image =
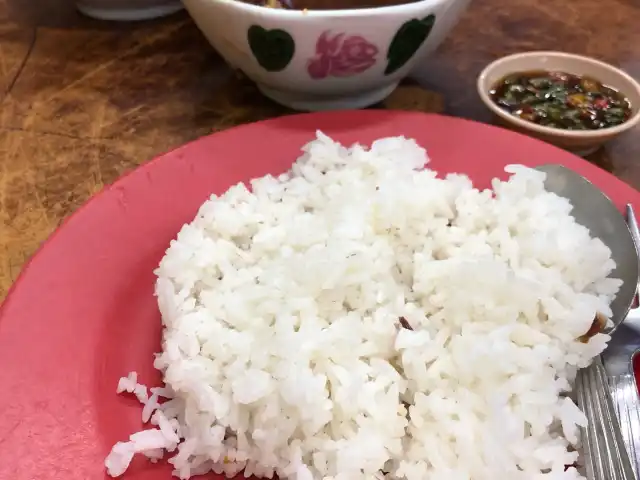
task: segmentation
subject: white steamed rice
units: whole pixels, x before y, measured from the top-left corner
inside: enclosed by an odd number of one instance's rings
[[[376,141],[369,150],[357,145],[348,149],[319,133],[288,174],[251,181],[251,191],[241,183],[204,203],[192,223],[184,226],[160,263],[156,291],[164,325],[164,341],[154,366],[164,373],[165,388],[146,390],[132,373],[120,381],[118,392],[131,392],[144,404],[143,419],[156,426],[115,445],[105,464],[112,477],[123,473],[136,452],[156,461],[169,451],[176,476],[185,479],[211,470],[231,476],[244,469],[246,475],[301,480],[360,480],[383,479],[430,480],[560,480],[582,478],[572,464],[577,460],[578,429],[587,419],[567,395],[577,370],[602,351],[609,337],[600,333],[584,344],[574,339],[587,332],[597,310],[606,315],[621,282],[607,277],[614,267],[609,249],[570,216],[571,203],[543,189],[544,174],[521,166],[508,166],[509,181],[493,180],[492,190],[477,191],[466,176],[454,174],[441,179],[424,167],[426,152],[413,141],[395,137]],[[401,318],[414,330],[401,328]]]

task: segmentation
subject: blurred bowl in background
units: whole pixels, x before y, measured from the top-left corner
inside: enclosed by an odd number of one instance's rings
[[[400,80],[408,75],[414,67],[439,45],[454,25],[471,0],[426,0],[369,8],[330,10],[299,10],[271,8],[235,0],[184,0],[185,7],[213,47],[220,53],[231,67],[240,70],[255,82],[264,95],[281,104],[294,109],[311,111],[335,109],[363,108],[381,101],[393,91]]]
[[[94,18],[102,20],[119,21],[135,21],[152,19],[172,14],[182,9],[183,6],[180,0],[77,0],[76,5],[79,11],[85,15]]]

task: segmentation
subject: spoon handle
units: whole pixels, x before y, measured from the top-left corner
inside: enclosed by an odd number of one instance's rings
[[[640,232],[637,219],[636,218],[632,204],[626,204],[626,219],[634,244],[636,248],[636,252],[638,257],[638,261],[640,262]]]
[[[626,213],[627,223],[637,249],[640,248],[640,232],[637,221],[632,204],[626,204]]]

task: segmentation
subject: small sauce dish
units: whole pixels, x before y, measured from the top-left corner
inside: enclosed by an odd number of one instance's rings
[[[512,129],[537,138],[583,156],[593,152],[610,140],[640,123],[640,84],[625,72],[613,66],[591,58],[562,52],[540,51],[515,54],[498,59],[487,66],[478,77],[477,88],[482,101],[496,117],[500,123]],[[517,87],[509,90],[508,83],[519,83]]]

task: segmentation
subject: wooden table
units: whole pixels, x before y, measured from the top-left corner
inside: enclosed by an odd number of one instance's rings
[[[160,21],[123,25],[93,21],[77,15],[70,0],[0,0],[0,88],[3,94],[0,115],[0,300],[19,272],[24,262],[66,217],[100,189],[129,170],[160,153],[208,133],[246,122],[290,113],[262,97],[251,84],[229,71],[184,12]],[[490,119],[475,94],[474,80],[483,66],[499,56],[520,51],[538,49],[559,49],[594,56],[619,66],[640,78],[640,3],[636,0],[484,0],[474,2],[442,47],[415,74],[422,87],[403,86],[385,103],[388,107],[436,111],[486,121]],[[590,158],[636,188],[640,188],[640,132],[634,131]]]

